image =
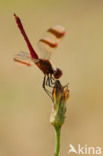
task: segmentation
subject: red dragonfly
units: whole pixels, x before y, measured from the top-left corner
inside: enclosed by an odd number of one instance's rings
[[[61,26],[57,25],[48,29],[46,33],[46,36],[40,39],[38,43],[39,47],[42,52],[42,56],[40,59],[36,52],[33,48],[25,31],[21,22],[20,18],[15,14],[14,15],[15,19],[19,29],[24,38],[25,41],[28,47],[30,54],[25,52],[21,52],[14,57],[14,61],[18,62],[22,64],[24,64],[28,66],[32,66],[32,63],[36,64],[38,67],[44,74],[43,88],[45,89],[45,85],[47,85],[51,86],[51,84],[55,84],[53,82],[53,80],[58,79],[62,76],[62,71],[58,68],[54,69],[54,68],[51,62],[50,61],[50,57],[54,50],[55,49],[58,47],[58,44],[61,38],[62,39],[64,37],[65,33],[65,29]]]

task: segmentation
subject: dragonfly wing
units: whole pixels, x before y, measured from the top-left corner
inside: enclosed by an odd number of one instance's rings
[[[14,61],[19,62],[17,63],[23,64],[28,66],[32,66],[33,64],[30,54],[26,52],[21,51],[21,52],[15,55],[14,57]]]
[[[41,38],[38,43],[39,48],[41,52],[41,58],[46,59],[50,59],[50,57],[55,50],[58,46],[59,41],[63,38],[65,34],[65,30],[64,27],[57,25],[56,26],[49,28],[46,33],[45,37]]]
[[[54,39],[49,36],[44,36],[46,37],[41,38],[38,43],[39,48],[41,53],[40,52],[41,58],[46,59],[50,59],[50,57],[51,55],[58,46],[58,44]]]
[[[52,36],[53,37],[55,38],[57,42],[59,41],[65,36],[66,32],[64,27],[60,25],[56,25],[52,27],[47,30],[47,32],[49,32]]]

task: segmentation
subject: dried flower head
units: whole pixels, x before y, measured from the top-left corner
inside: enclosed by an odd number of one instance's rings
[[[69,97],[69,92],[68,87],[67,85],[63,87],[58,79],[57,81],[56,79],[55,85],[53,89],[52,95],[53,101],[52,111],[50,121],[52,124],[53,125],[56,127],[61,127],[64,122],[66,109],[66,103]]]

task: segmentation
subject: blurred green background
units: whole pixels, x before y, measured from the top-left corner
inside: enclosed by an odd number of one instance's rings
[[[49,123],[52,102],[44,92],[41,86],[43,78],[43,74],[35,66],[31,68],[19,65],[13,62],[13,56],[20,51],[28,51],[25,43],[16,25],[13,15],[14,12],[20,16],[27,33],[34,47],[38,52],[37,42],[45,30],[49,27],[56,24],[63,25],[66,29],[67,33],[52,59],[55,64],[62,69],[64,74],[61,80],[62,84],[69,82],[69,85],[71,97],[67,104],[68,111],[67,109],[65,124],[63,125],[61,137],[61,147],[60,156],[67,156],[70,143],[77,147],[78,144],[92,146],[99,146],[103,147],[103,1],[101,0],[52,0],[31,0],[27,1],[23,0],[1,0],[0,3],[0,156],[35,156],[33,155],[46,156],[53,155],[55,139],[53,127]]]

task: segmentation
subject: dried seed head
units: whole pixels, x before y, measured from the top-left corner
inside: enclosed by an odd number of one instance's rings
[[[53,103],[51,116],[50,120],[51,124],[55,126],[56,127],[61,127],[64,122],[66,109],[66,103],[69,97],[69,93],[68,86],[63,87],[60,82],[60,81],[57,80],[53,89],[52,98],[53,96]]]

